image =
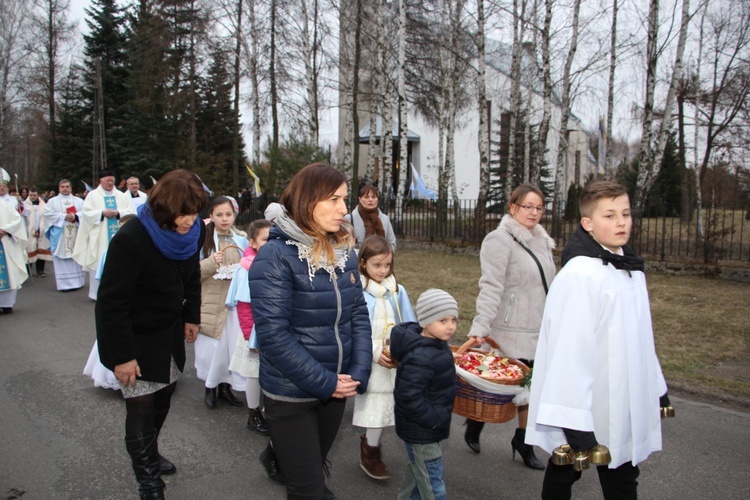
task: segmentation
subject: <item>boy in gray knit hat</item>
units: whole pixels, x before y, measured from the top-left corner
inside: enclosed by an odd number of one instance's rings
[[[417,322],[403,323],[394,327],[391,334],[391,354],[398,363],[394,393],[397,436],[405,442],[407,457],[407,470],[397,498],[402,499],[413,498],[417,493],[420,498],[445,499],[446,493],[443,472],[441,442],[449,437],[452,410],[456,387],[456,376],[452,353],[446,341],[455,333],[459,311],[457,302],[449,293],[439,289],[429,289],[420,296],[416,305]]]

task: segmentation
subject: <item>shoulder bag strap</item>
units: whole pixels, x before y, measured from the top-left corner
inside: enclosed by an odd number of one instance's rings
[[[514,236],[511,235],[516,242],[531,256],[537,265],[539,270],[543,286],[546,294],[548,293],[548,287],[543,269],[541,263],[531,249],[530,249],[522,243]]]

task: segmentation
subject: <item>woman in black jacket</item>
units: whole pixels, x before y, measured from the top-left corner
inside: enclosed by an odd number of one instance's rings
[[[176,467],[158,453],[157,438],[167,416],[179,373],[185,365],[185,339],[192,343],[196,338],[200,321],[200,284],[199,251],[206,231],[197,214],[207,205],[207,196],[197,175],[185,170],[175,170],[164,175],[152,191],[146,204],[139,207],[137,218],[124,225],[111,240],[103,270],[95,312],[100,361],[114,373],[120,384],[126,403],[126,447],[130,456],[142,499],[163,499],[164,485],[160,475],[176,473]]]
[[[276,218],[267,243],[260,249],[249,271],[249,284],[260,354],[260,384],[265,397],[265,412],[273,446],[286,481],[288,498],[326,498],[331,496],[325,485],[324,469],[327,455],[336,436],[345,408],[346,398],[365,392],[370,373],[372,354],[370,322],[349,234],[342,226],[346,209],[347,184],[343,173],[325,164],[311,164],[295,175],[279,200],[285,211]],[[272,452],[270,447],[260,456],[270,475],[269,456]]]

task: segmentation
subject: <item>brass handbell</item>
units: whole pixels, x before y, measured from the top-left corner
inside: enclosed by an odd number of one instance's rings
[[[588,451],[589,455],[590,463],[594,465],[608,465],[611,461],[611,455],[609,449],[604,445],[599,444],[593,448]]]
[[[586,451],[576,452],[575,455],[573,465],[574,470],[578,472],[579,471],[586,470],[590,468],[590,459],[588,450]]]
[[[553,465],[569,465],[573,463],[574,457],[573,452],[571,448],[567,443],[563,445],[559,446],[554,449],[551,457]]]
[[[670,405],[671,406],[661,407],[660,410],[661,418],[673,417],[675,416],[675,412],[674,407]]]

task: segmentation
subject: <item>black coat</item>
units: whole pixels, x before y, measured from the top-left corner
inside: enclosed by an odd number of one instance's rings
[[[95,314],[99,354],[102,364],[111,370],[118,365],[137,358],[143,380],[169,383],[171,360],[173,356],[179,369],[183,370],[185,362],[184,323],[200,324],[200,280],[199,251],[205,236],[203,225],[195,254],[187,260],[172,260],[162,255],[139,220],[133,219],[125,224],[115,235],[109,245],[99,288]]]
[[[452,353],[447,342],[421,335],[422,329],[418,323],[410,322],[395,326],[391,333],[391,351],[394,358],[399,361],[394,392],[396,429],[397,435],[405,442],[415,444],[425,444],[438,442],[447,439],[450,433],[451,416],[456,389],[456,374]]]

